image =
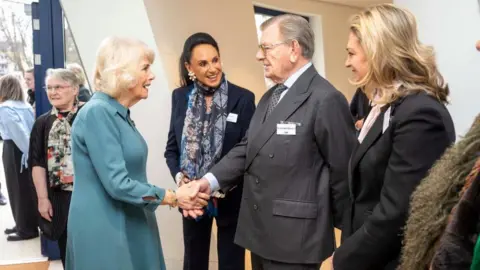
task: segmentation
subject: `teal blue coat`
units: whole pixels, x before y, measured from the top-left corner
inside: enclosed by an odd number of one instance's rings
[[[146,166],[148,149],[146,143],[130,118],[128,109],[106,94],[97,91],[92,98],[79,112],[72,128],[72,151],[75,174],[74,187],[69,213],[66,270],[164,270],[165,266],[156,219],[154,211],[164,198],[165,190],[149,184],[147,180]],[[146,202],[142,198],[146,196],[154,196],[157,200]]]

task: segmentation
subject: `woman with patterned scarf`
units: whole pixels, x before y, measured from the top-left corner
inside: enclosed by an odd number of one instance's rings
[[[205,174],[244,137],[255,109],[254,96],[251,92],[227,81],[222,70],[218,44],[208,33],[195,33],[186,40],[180,60],[181,88],[174,90],[172,97],[172,110],[170,126],[165,154],[167,164],[174,179],[178,186],[200,178]],[[207,270],[209,263],[209,252],[212,221],[215,217],[218,228],[218,244],[219,269],[244,269],[244,250],[234,243],[234,239],[243,187],[236,187],[227,194],[214,193],[206,209],[206,214],[194,220],[186,217],[186,212],[183,221],[183,230],[185,250],[184,259],[184,269]]]
[[[78,101],[79,84],[76,75],[71,71],[64,69],[49,69],[45,81],[45,88],[49,100],[52,106],[51,110],[37,118],[33,127],[30,139],[29,163],[32,168],[32,174],[38,198],[38,210],[42,218],[40,227],[44,235],[52,240],[58,240],[62,263],[65,265],[65,259],[67,239],[67,221],[73,185],[74,175],[70,144],[71,126],[83,104]]]

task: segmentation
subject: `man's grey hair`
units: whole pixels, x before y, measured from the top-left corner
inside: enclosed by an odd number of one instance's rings
[[[295,40],[299,43],[302,50],[302,54],[306,59],[310,60],[313,58],[315,45],[314,42],[314,33],[310,26],[309,22],[304,18],[300,16],[291,14],[285,14],[273,17],[261,24],[260,29],[263,31],[270,26],[275,24],[278,25],[280,33],[285,41],[291,41]]]
[[[62,68],[58,68],[56,69],[48,69],[46,73],[46,76],[45,81],[49,78],[53,78],[67,83],[75,87],[79,87],[80,83],[78,76],[73,71],[66,69]]]
[[[15,75],[11,74],[8,74],[1,77],[0,78],[0,101],[2,102],[10,100],[17,101],[25,101],[25,97],[24,90],[22,87],[20,80]]]

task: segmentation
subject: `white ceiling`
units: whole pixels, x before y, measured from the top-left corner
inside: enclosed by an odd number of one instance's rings
[[[314,0],[316,1],[323,2],[327,2],[344,5],[359,7],[365,7],[371,5],[379,4],[384,3],[392,3],[392,1],[386,0]]]

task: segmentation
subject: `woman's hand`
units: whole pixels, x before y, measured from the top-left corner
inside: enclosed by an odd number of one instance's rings
[[[48,198],[42,198],[44,199],[39,199],[38,204],[38,210],[42,217],[47,220],[51,222],[52,221],[51,217],[53,217],[53,209],[51,203]]]
[[[361,130],[362,128],[364,123],[364,119],[361,119],[355,122],[355,127],[357,130]]]
[[[189,183],[191,180],[187,177],[184,176],[182,180],[180,180],[179,184],[178,182],[178,187],[180,187],[184,185],[185,184]]]
[[[207,194],[199,192],[200,187],[199,184],[194,181],[183,185],[177,189],[176,193],[178,206],[185,210],[200,210],[204,208],[204,207],[208,205],[208,201],[211,197]]]

